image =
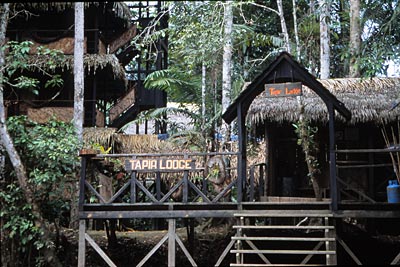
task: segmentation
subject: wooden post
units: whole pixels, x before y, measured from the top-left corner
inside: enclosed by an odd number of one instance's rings
[[[326,250],[333,251],[335,251],[335,254],[327,254],[326,257],[326,264],[329,265],[337,265],[337,250],[336,241],[326,241]],[[330,221],[331,221],[334,227],[334,229],[325,229],[325,237],[330,238],[335,238],[336,240],[336,223],[335,219],[326,217],[324,218],[325,222],[325,226],[326,226],[330,225]]]
[[[84,267],[85,265],[85,258],[86,248],[85,233],[86,223],[84,219],[80,219],[79,222],[79,235],[78,254],[78,267]]]
[[[161,176],[160,172],[157,172],[156,175],[156,197],[158,201],[161,199]]]
[[[237,200],[240,204],[243,200],[243,193],[244,185],[246,181],[246,156],[247,158],[246,151],[246,147],[247,141],[245,122],[245,114],[243,111],[242,105],[243,104],[239,103],[237,109],[237,122],[238,126],[239,144],[238,167],[238,171],[237,186],[238,188],[237,193]]]
[[[335,140],[335,132],[334,123],[335,117],[333,103],[329,102],[328,106],[329,120],[329,144],[330,158],[329,156],[330,164],[330,190],[331,206],[331,210],[334,211],[338,210],[338,202],[339,200],[337,183],[336,174],[336,163]]]
[[[183,184],[183,193],[182,191],[183,195],[183,203],[187,203],[188,201],[188,190],[189,192],[188,183],[188,179],[189,171],[187,170],[184,171]],[[187,159],[188,157],[188,156],[186,153],[184,156],[184,159]]]
[[[131,200],[130,198],[131,203],[135,203],[136,201],[136,182],[135,184],[137,173],[136,171],[132,171],[130,183],[130,196]]]
[[[175,267],[176,246],[175,239],[176,219],[168,219],[168,267]]]

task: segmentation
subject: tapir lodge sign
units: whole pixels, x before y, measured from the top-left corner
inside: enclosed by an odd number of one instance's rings
[[[129,159],[125,161],[125,167],[127,171],[141,171],[150,170],[155,171],[178,170],[189,170],[195,168],[195,159],[189,159],[167,158],[144,158],[142,159]]]
[[[265,96],[271,98],[276,97],[293,96],[297,96],[302,95],[302,85],[299,81],[295,83],[283,83],[265,84]]]

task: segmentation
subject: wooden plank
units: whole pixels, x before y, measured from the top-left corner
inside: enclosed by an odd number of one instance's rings
[[[322,251],[308,250],[255,250],[239,249],[235,249],[230,251],[232,253],[251,254],[257,254],[261,253],[266,254],[297,254],[295,255],[302,254],[307,254],[324,255],[328,254],[333,255],[337,253],[334,251],[326,250]]]
[[[400,253],[398,254],[397,255],[393,260],[390,265],[395,265],[399,263],[400,259]]]
[[[110,204],[114,202],[130,185],[130,182],[128,182],[124,184],[123,187],[122,187],[112,196],[107,203],[108,204]]]
[[[183,184],[183,202],[186,203],[188,202],[188,193],[189,189],[188,184],[188,173],[190,173],[186,170],[184,171]]]
[[[85,257],[86,249],[85,234],[86,224],[85,220],[79,220],[79,236],[78,255],[78,267],[85,267]]]
[[[240,228],[245,229],[260,229],[258,230],[267,229],[294,229],[305,230],[310,229],[317,230],[334,229],[334,227],[333,226],[329,226],[317,225],[319,226],[314,225],[304,226],[284,225],[271,225],[265,226],[243,225],[234,225],[233,228],[236,229]]]
[[[103,259],[108,265],[108,266],[113,267],[117,267],[108,256],[97,244],[86,232],[85,234],[85,238],[88,242],[93,248]]]
[[[222,262],[226,256],[229,252],[232,247],[235,244],[235,240],[232,239],[228,245],[226,247],[220,256],[216,264],[215,263],[215,267],[219,267]]]
[[[173,193],[173,192],[177,190],[179,186],[181,186],[183,182],[183,180],[181,180],[176,184],[175,185],[160,201],[161,202],[163,202],[167,200]]]
[[[85,180],[85,184],[89,189],[89,190],[95,194],[98,199],[99,199],[100,203],[106,203],[106,201],[104,199],[96,190],[87,180]]]
[[[174,219],[168,219],[168,266],[175,266],[176,258],[176,245],[175,240],[176,232],[175,234],[176,228],[176,220]]]
[[[258,254],[258,255],[265,263],[270,264],[272,263],[263,255],[264,254],[258,253]],[[258,249],[254,244],[254,243],[249,240],[245,240],[248,245],[254,250],[258,250]],[[243,236],[246,237],[246,235]]]
[[[157,203],[158,201],[151,192],[149,192],[145,186],[136,179],[135,178],[135,183],[145,194],[147,196],[154,202]]]
[[[325,232],[325,237],[335,238],[337,237],[336,233],[336,229],[335,224],[336,226],[336,221],[333,219],[326,217],[325,216],[324,222],[327,226],[331,224],[333,224],[334,229],[326,229]],[[336,253],[333,255],[326,255],[326,264],[329,265],[337,265],[337,257]],[[326,249],[329,250],[336,251],[337,249],[336,245],[336,241],[330,242],[326,241],[325,244]]]
[[[239,213],[235,213],[234,216],[237,217],[291,217],[333,217],[333,213],[330,212],[332,211],[326,210],[285,210],[281,209],[283,210],[272,210],[250,211],[242,211]]]
[[[337,237],[338,242],[340,243],[345,250],[356,263],[358,265],[362,265],[361,261],[356,256],[347,245],[340,237]]]
[[[147,261],[162,245],[168,238],[168,232],[153,248],[138,264],[136,267],[140,267],[144,265]]]
[[[229,190],[236,184],[236,180],[233,180],[230,184],[223,189],[212,201],[214,203],[218,202],[226,193]]]
[[[208,203],[211,203],[211,200],[198,188],[197,187],[194,183],[189,180],[189,182],[188,180],[190,186],[203,200],[204,201]]]
[[[245,267],[254,267],[271,266],[305,266],[324,266],[326,265],[318,264],[258,264],[250,263],[246,264],[246,263],[241,264],[231,263],[230,266]]]
[[[311,259],[313,255],[311,254],[307,255],[302,261],[301,264],[305,265],[306,264],[307,264],[310,259]],[[312,249],[316,251],[320,249],[320,248],[323,244],[323,242],[318,242],[318,244]]]
[[[337,176],[337,181],[341,184],[346,186],[347,188],[361,196],[365,199],[372,203],[376,203],[376,201],[371,198],[364,193],[359,190],[356,188],[345,182],[341,179],[338,177]]]
[[[233,239],[231,240],[245,240],[264,241],[308,241],[312,242],[321,241],[335,241],[335,238],[315,237],[248,237],[250,236],[243,237],[239,237],[235,236],[231,238]]]
[[[177,242],[188,259],[192,265],[192,266],[196,266],[197,267],[197,264],[196,263],[184,245],[182,241],[177,234],[175,234],[175,238]]]

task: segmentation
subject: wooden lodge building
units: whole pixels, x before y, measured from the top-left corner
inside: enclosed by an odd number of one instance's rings
[[[389,154],[372,150],[377,149],[383,149],[387,147],[382,130],[385,129],[391,145],[395,146],[398,142],[398,128],[400,109],[396,107],[400,91],[400,78],[348,78],[317,80],[350,110],[352,119],[348,120],[341,116],[336,116],[334,137],[335,141],[337,172],[337,178],[341,186],[341,198],[345,201],[361,200],[371,202],[387,202],[386,189],[389,180],[397,180],[393,167],[392,161]],[[298,139],[293,125],[299,122],[301,112],[299,101],[302,101],[304,118],[308,120],[310,125],[319,128],[315,135],[319,150],[318,160],[322,172],[317,177],[326,197],[329,186],[329,142],[328,111],[323,102],[313,90],[303,84],[301,100],[296,97],[281,97],[271,98],[262,93],[256,97],[249,108],[247,119],[267,141],[268,177],[268,196],[293,196],[312,197],[314,193],[310,185],[307,166],[301,146],[297,145]],[[396,138],[393,140],[392,130]],[[363,151],[369,148],[372,151]]]
[[[400,255],[398,246],[380,255],[377,247],[371,254],[345,237],[344,221],[362,221],[372,231],[399,235],[400,203],[388,203],[385,192],[387,181],[395,179],[390,153],[398,160],[398,140],[387,140],[394,145],[387,146],[380,129],[383,120],[389,137],[398,136],[397,121],[400,110],[396,105],[400,90],[400,79],[390,78],[317,80],[287,53],[282,53],[244,89],[222,116],[228,124],[236,120],[238,128],[238,152],[206,153],[159,151],[153,153],[81,154],[81,172],[79,184],[79,241],[78,266],[85,266],[87,245],[91,246],[109,266],[118,266],[119,258],[108,255],[86,231],[89,220],[162,219],[168,220],[168,232],[143,259],[131,259],[138,266],[144,266],[164,243],[168,243],[168,266],[175,266],[177,253],[184,253],[190,265],[197,266],[198,258],[190,253],[176,231],[177,221],[199,218],[233,218],[235,232],[226,248],[222,248],[215,266],[334,265],[343,263],[372,264],[399,264]],[[154,18],[161,7],[160,1],[137,1],[130,5],[120,2],[85,2],[85,127],[121,127],[133,119],[141,110],[166,106],[166,95],[160,91],[144,91],[143,80],[152,71],[167,68],[167,39],[162,39],[153,47],[158,52],[153,64],[146,63],[130,41]],[[25,9],[36,15],[16,17],[10,21],[6,36],[9,40],[22,41],[31,40],[34,47],[41,45],[62,50],[66,56],[64,61],[58,62],[57,71],[64,80],[63,86],[54,90],[39,89],[38,94],[5,88],[5,101],[8,116],[24,114],[40,123],[55,114],[58,119],[69,121],[73,118],[73,82],[74,4],[69,2],[52,2],[47,3],[16,3],[12,6],[17,10]],[[304,107],[304,117],[310,120],[310,125],[318,126],[316,137],[319,148],[318,160],[322,171],[318,181],[324,193],[322,201],[315,201],[307,175],[307,167],[292,124],[298,122],[300,97]],[[106,162],[106,158],[117,158],[125,162],[126,178],[120,179],[108,198],[97,191],[99,182],[93,178],[88,167],[92,162]],[[247,167],[247,136],[246,127],[249,122],[267,142],[266,161]],[[230,179],[211,179],[204,166],[204,159],[218,156],[235,158],[236,164]],[[302,83],[292,88],[290,96],[266,98],[266,84],[276,96],[281,84]],[[162,181],[173,173],[176,182],[167,187],[163,186]],[[167,27],[167,16],[160,18],[160,27]],[[165,125],[158,125],[158,132],[165,132]],[[173,196],[180,191],[179,199]],[[40,80],[42,74],[35,73]],[[395,128],[392,136],[391,127]]]
[[[147,109],[166,106],[166,93],[158,90],[145,90],[143,84],[146,75],[155,70],[160,70],[167,67],[167,40],[164,38],[155,43],[151,51],[157,51],[157,55],[152,62],[144,62],[142,58],[147,55],[142,55],[132,43],[132,39],[141,33],[139,29],[144,28],[150,23],[161,10],[161,1],[138,1],[128,5],[124,2],[84,2],[84,67],[85,71],[84,120],[84,127],[112,127],[119,128],[136,117],[139,112]],[[21,12],[9,22],[6,37],[7,41],[29,41],[33,43],[30,54],[34,54],[38,46],[61,50],[65,56],[64,60],[57,62],[56,74],[60,74],[64,82],[61,88],[39,88],[38,93],[34,94],[23,90],[8,90],[6,87],[5,96],[6,111],[8,116],[17,115],[26,115],[35,121],[42,122],[54,115],[59,119],[66,121],[71,121],[73,117],[74,88],[73,67],[74,37],[74,2],[22,2],[12,4],[12,10],[18,11],[25,10],[31,15]],[[159,29],[166,28],[168,16],[163,16],[160,20]],[[39,72],[32,74],[40,80],[44,80],[45,76]],[[157,125],[157,131],[164,132],[163,125]]]
[[[368,243],[349,234],[349,225],[358,225],[371,234],[399,236],[400,203],[388,202],[385,190],[388,180],[395,180],[390,153],[396,159],[399,150],[395,144],[387,146],[380,130],[382,119],[389,137],[398,136],[396,100],[398,95],[400,82],[397,78],[345,79],[317,80],[287,53],[283,52],[245,88],[223,114],[223,119],[228,123],[235,121],[238,129],[238,152],[195,153],[191,151],[179,152],[158,149],[153,153],[81,154],[82,166],[80,181],[79,214],[80,220],[78,266],[85,266],[86,244],[90,244],[109,266],[119,266],[120,259],[106,253],[86,232],[88,220],[166,219],[168,231],[155,247],[142,259],[131,258],[132,265],[145,266],[162,246],[167,244],[168,249],[166,263],[170,266],[176,266],[176,253],[183,253],[191,266],[197,266],[202,260],[188,250],[176,230],[179,222],[201,218],[234,218],[233,233],[226,247],[217,252],[217,257],[214,266],[246,266],[368,264],[398,264],[400,260],[400,249],[398,245],[385,246]],[[293,124],[299,120],[299,102],[300,97],[304,107],[303,116],[310,120],[310,125],[318,126],[316,141],[320,147],[318,157],[322,172],[318,178],[324,193],[322,201],[316,201],[308,179],[302,149],[298,146]],[[109,196],[105,197],[96,190],[97,181],[92,180],[86,166],[92,162],[100,162],[114,157],[123,161],[128,176],[120,181]],[[266,161],[248,166],[247,153],[247,127],[250,122],[260,135],[267,141]],[[218,157],[231,157],[233,163],[230,176],[223,172],[222,179],[213,177],[204,159],[212,159]],[[163,186],[163,181],[169,177],[176,179],[167,187]],[[279,90],[290,92],[288,96],[277,96]],[[173,197],[179,192],[180,198]],[[93,197],[98,200],[90,202]]]

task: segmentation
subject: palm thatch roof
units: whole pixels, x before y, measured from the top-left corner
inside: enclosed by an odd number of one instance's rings
[[[13,3],[15,9],[28,9],[46,11],[50,11],[61,12],[67,9],[73,8],[75,3],[76,2],[21,2],[19,3]],[[128,6],[123,2],[110,2],[113,6],[113,11],[116,17],[126,20],[131,20],[132,15]],[[93,5],[98,6],[101,4],[105,4],[108,2],[84,2],[84,8],[87,8]]]
[[[111,67],[114,79],[120,79],[126,82],[125,69],[120,63],[117,57],[113,54],[101,54],[103,55],[95,54],[84,54],[84,66],[86,70],[90,73],[96,74],[96,71],[106,68],[107,66]],[[62,60],[58,60],[55,64],[55,68],[61,68],[63,71],[68,70],[72,71],[74,66],[74,55],[64,55]],[[46,56],[40,55],[32,55],[29,59],[29,63],[35,66],[46,69],[50,67],[46,58]]]
[[[317,80],[326,88],[352,112],[352,119],[346,123],[352,124],[372,122],[377,123],[395,121],[400,114],[400,107],[392,109],[400,97],[400,78],[379,78],[348,78]],[[250,107],[248,112],[247,119],[252,123],[259,123],[264,121],[279,122],[296,122],[299,118],[299,106],[297,97],[286,97],[266,98],[263,92],[255,98]],[[327,107],[314,91],[303,85],[303,93],[302,100],[304,104],[305,117],[312,121],[321,122],[328,122],[328,114]],[[345,121],[341,116],[336,116],[337,120]]]

